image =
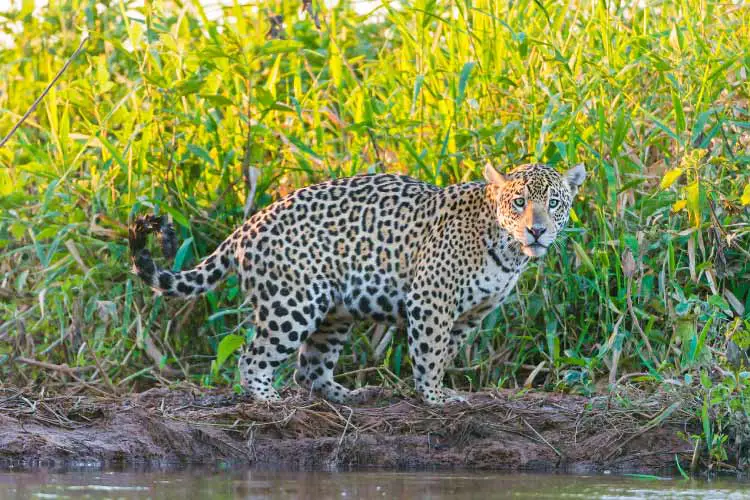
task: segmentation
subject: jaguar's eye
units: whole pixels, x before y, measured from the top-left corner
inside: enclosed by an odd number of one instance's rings
[[[526,202],[525,198],[520,197],[518,198],[513,199],[513,203],[515,207],[521,209],[525,207]]]
[[[559,204],[559,200],[557,199],[550,199],[549,202],[549,208],[553,209],[557,207]]]

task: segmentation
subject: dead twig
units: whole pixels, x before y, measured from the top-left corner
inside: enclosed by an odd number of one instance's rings
[[[626,301],[629,314],[631,318],[632,324],[640,335],[648,351],[651,358],[658,367],[660,364],[654,353],[648,337],[641,327],[635,313],[632,297],[632,284],[636,266],[634,257],[628,248],[622,257],[622,268],[627,280],[626,283]]]
[[[375,136],[371,128],[367,127],[366,129],[371,143],[375,152],[377,160],[377,167],[378,171],[382,173],[385,172],[385,164],[383,160],[380,148],[378,144]]]
[[[680,402],[672,403],[672,404],[662,411],[655,417],[645,425],[639,428],[637,432],[634,433],[618,445],[614,447],[604,458],[604,462],[608,462],[613,455],[621,450],[631,441],[663,423],[674,411],[680,407]]]
[[[14,361],[24,364],[48,370],[64,373],[69,375],[73,375],[92,370],[97,370],[97,366],[70,367],[66,364],[59,365],[40,361],[33,359],[19,356],[19,357],[14,358]]]
[[[247,219],[252,213],[254,205],[254,199],[256,194],[258,177],[260,177],[260,170],[256,167],[251,167],[251,153],[253,137],[253,130],[251,120],[251,114],[252,108],[248,103],[247,116],[247,136],[244,154],[242,162],[242,172],[248,192],[243,210],[244,217]],[[248,96],[251,90],[249,80],[248,83]]]
[[[308,13],[308,14],[313,21],[316,27],[316,29],[321,30],[321,25],[317,11],[315,11],[312,4],[312,0],[303,0],[301,10]]]
[[[114,386],[106,371],[103,367],[94,350],[95,349],[90,349],[97,368],[107,386],[112,392],[115,397],[118,393],[118,389]]]
[[[345,426],[343,431],[339,439],[337,446],[337,450],[336,454],[337,456],[340,449],[347,432],[348,428],[350,427],[351,419],[354,413],[353,409],[349,407],[345,407],[349,410],[349,417],[347,418]]]
[[[68,59],[60,70],[48,85],[32,104],[31,106],[5,137],[0,142],[0,149],[4,146],[15,133],[17,130],[34,111],[38,105],[51,89],[57,82],[73,61],[82,50],[85,44],[88,40],[88,35],[85,35],[82,39],[78,47],[72,55]]]
[[[158,347],[149,333],[144,334],[144,341],[146,354],[152,359],[156,368],[164,375],[176,377],[181,375],[180,370],[175,369],[165,364],[162,367],[162,360],[164,359],[164,355]],[[152,375],[157,376],[153,372]]]
[[[521,417],[521,419],[526,426],[545,444],[557,454],[557,456],[562,458],[562,454],[553,446],[532,426],[527,422],[525,418]]]

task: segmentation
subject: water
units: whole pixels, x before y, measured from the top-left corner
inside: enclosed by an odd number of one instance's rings
[[[373,498],[400,499],[485,499],[489,498],[542,499],[720,499],[750,499],[750,484],[730,479],[707,481],[687,481],[679,479],[646,479],[624,476],[591,476],[450,472],[394,472],[372,471],[344,472],[210,471],[199,469],[174,472],[78,472],[55,473],[45,471],[0,473],[0,499],[25,498],[141,498],[185,500],[195,498],[223,499],[236,498],[259,499],[350,499]]]

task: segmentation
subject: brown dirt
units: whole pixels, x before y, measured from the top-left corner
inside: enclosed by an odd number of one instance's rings
[[[203,391],[155,389],[123,398],[60,397],[38,400],[17,390],[0,388],[0,467],[59,466],[72,463],[85,463],[105,467],[128,465],[211,464],[222,461],[268,467],[316,469],[351,467],[504,469],[508,470],[623,471],[654,472],[674,467],[676,454],[683,464],[689,463],[693,448],[678,436],[679,431],[690,433],[680,408],[660,402],[626,408],[615,406],[611,397],[588,398],[552,393],[502,391],[467,394],[468,403],[454,403],[442,409],[427,408],[414,400],[391,396],[369,407],[342,407],[289,390],[283,404],[261,404],[225,391]]]

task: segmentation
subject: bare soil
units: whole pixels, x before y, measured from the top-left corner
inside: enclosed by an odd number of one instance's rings
[[[322,469],[354,467],[423,468],[470,468],[477,469],[639,472],[663,472],[674,467],[676,454],[684,465],[689,464],[694,449],[677,434],[691,432],[684,415],[674,406],[646,404],[627,408],[615,405],[611,397],[588,398],[555,393],[498,391],[466,394],[467,403],[453,403],[441,409],[429,408],[414,400],[390,395],[369,406],[353,407],[335,405],[288,389],[283,403],[258,403],[224,390],[154,389],[127,397],[105,398],[74,396],[36,399],[16,389],[0,389],[0,467],[53,467],[76,462],[104,467],[141,465],[233,463],[267,467]]]

